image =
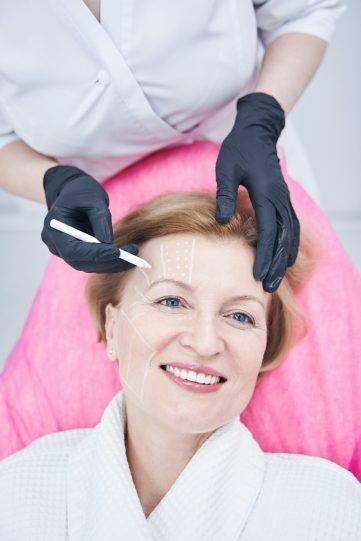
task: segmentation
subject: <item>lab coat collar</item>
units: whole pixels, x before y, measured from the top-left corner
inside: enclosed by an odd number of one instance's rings
[[[256,502],[262,486],[265,473],[265,461],[263,453],[246,427],[241,424],[238,417],[219,429],[206,441],[192,458],[171,488],[146,520],[133,481],[127,460],[124,439],[124,394],[120,391],[107,407],[100,423],[72,452],[69,459],[67,478],[68,498],[67,516],[69,541],[97,541],[101,539],[108,541],[117,541],[121,538],[137,541],[177,541],[206,539],[212,541],[221,539],[234,540],[238,539]]]

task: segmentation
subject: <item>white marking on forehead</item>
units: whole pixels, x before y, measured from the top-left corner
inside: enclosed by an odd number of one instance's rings
[[[160,249],[160,253],[161,267],[163,275],[157,274],[157,280],[162,278],[166,279],[172,277],[176,278],[177,276],[188,277],[190,283],[192,279],[195,254],[195,243],[196,239],[190,239],[192,240],[177,241],[173,244],[169,245],[166,243],[161,243],[159,247]]]
[[[163,278],[167,277],[166,276],[166,270],[164,256],[164,246],[162,242],[160,245],[160,254],[162,269],[163,274]]]
[[[191,254],[190,259],[189,274],[188,279],[189,283],[191,283],[193,268],[194,258],[195,240],[194,238],[192,241]]]

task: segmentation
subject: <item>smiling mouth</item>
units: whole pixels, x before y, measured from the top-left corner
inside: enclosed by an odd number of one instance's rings
[[[161,369],[167,372],[169,372],[178,377],[184,381],[201,384],[210,385],[210,384],[223,383],[227,381],[227,379],[221,376],[214,376],[205,372],[175,368],[168,365],[160,365]],[[180,375],[183,370],[183,376]]]

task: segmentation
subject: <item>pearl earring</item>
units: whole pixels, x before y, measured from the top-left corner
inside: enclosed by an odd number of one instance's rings
[[[111,357],[113,357],[114,353],[113,349],[114,348],[110,347],[108,349],[108,355]]]

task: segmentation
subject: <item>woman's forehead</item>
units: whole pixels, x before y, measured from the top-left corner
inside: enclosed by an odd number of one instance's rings
[[[140,256],[145,258],[153,267],[147,271],[137,269],[134,277],[143,290],[151,284],[174,281],[179,281],[195,288],[201,286],[203,290],[210,288],[219,288],[227,294],[236,289],[238,293],[247,294],[253,294],[257,293],[265,299],[262,283],[255,280],[253,276],[254,250],[243,243],[242,239],[231,237],[224,239],[196,234],[175,234],[153,239],[142,246]]]

